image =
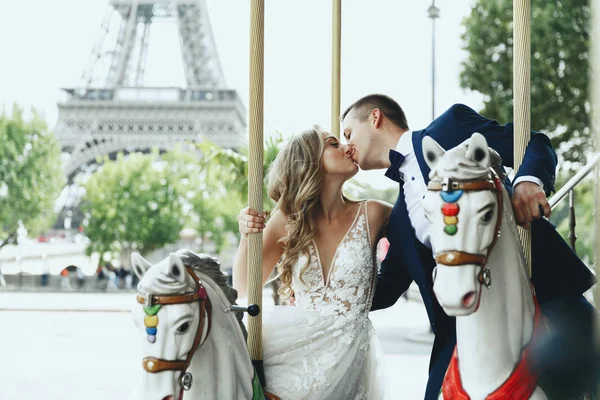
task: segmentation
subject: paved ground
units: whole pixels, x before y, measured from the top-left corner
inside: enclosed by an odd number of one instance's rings
[[[139,343],[127,310],[134,304],[134,295],[130,293],[85,294],[81,293],[36,293],[0,292],[0,399],[5,400],[84,400],[124,399],[137,382],[140,369]],[[422,303],[401,301],[397,305],[389,309],[372,313],[371,318],[377,330],[385,357],[393,399],[415,400],[422,398],[423,389],[426,381],[429,349],[426,318]],[[67,309],[74,311],[59,311]]]

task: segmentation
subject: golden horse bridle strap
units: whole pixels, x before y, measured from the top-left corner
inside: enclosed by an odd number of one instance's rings
[[[186,360],[167,360],[150,357],[143,358],[142,365],[145,370],[150,373],[156,373],[171,370],[179,370],[183,375],[189,366],[196,350],[200,347],[205,326],[206,324],[206,337],[208,336],[211,326],[211,315],[212,307],[201,281],[191,267],[187,267],[186,270],[194,280],[196,285],[196,290],[192,293],[188,293],[180,295],[143,295],[138,292],[137,299],[138,303],[150,306],[157,305],[161,305],[184,304],[199,301],[200,309],[199,316],[200,320],[198,326],[193,344],[187,355]]]

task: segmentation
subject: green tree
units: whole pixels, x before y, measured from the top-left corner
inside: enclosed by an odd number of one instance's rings
[[[127,262],[132,251],[138,251],[143,254],[177,241],[184,222],[183,210],[180,195],[173,184],[169,172],[159,158],[156,151],[151,154],[132,153],[125,157],[120,153],[115,161],[105,159],[101,169],[95,173],[81,185],[87,190],[82,200],[82,209],[89,214],[85,233],[91,242],[87,253],[98,252],[102,260],[105,252],[120,253],[122,262]]]
[[[66,181],[61,170],[60,147],[54,135],[47,130],[47,126],[43,119],[34,111],[31,120],[24,120],[22,109],[15,106],[10,116],[3,113],[0,116],[0,248],[15,241],[17,236],[17,230],[21,223],[29,234],[38,234],[50,228],[56,217],[52,207]]]
[[[533,1],[531,23],[531,129],[548,132],[559,155],[566,161],[583,162],[590,146],[589,56],[590,40],[590,13],[589,0],[561,0],[557,1]],[[513,46],[512,1],[502,0],[478,0],[463,24],[466,29],[461,39],[469,57],[463,62],[460,77],[460,84],[464,88],[482,93],[485,97],[484,109],[480,113],[501,122],[513,121]]]
[[[220,171],[224,168],[219,165],[213,166],[211,174],[205,164],[206,155],[194,145],[181,145],[162,155],[165,167],[169,172],[170,180],[181,195],[181,200],[185,210],[185,226],[194,228],[198,233],[201,243],[199,251],[205,252],[204,244],[210,241],[215,245],[215,251],[218,255],[226,243],[227,234],[230,230],[231,220],[235,219],[241,203],[241,194],[239,190],[229,190],[220,179]],[[214,147],[210,147],[209,152]]]
[[[207,142],[199,145],[199,148],[207,155],[204,161],[203,166],[209,171],[215,172],[219,178],[229,189],[238,190],[242,193],[242,200],[246,205],[249,185],[248,174],[248,156],[247,149],[239,153],[226,149],[222,149]],[[270,167],[275,159],[284,140],[282,134],[278,132],[274,135],[266,140],[264,147],[263,162],[263,200],[265,203],[265,208],[273,207],[274,203],[268,198],[266,178]]]
[[[210,240],[215,246],[215,252],[219,254],[227,242],[227,238],[230,234],[239,235],[237,218],[240,209],[246,206],[248,191],[248,159],[246,154],[219,147],[207,141],[196,145],[182,145],[164,154],[162,158],[167,164],[167,168],[173,183],[181,194],[188,210],[186,224],[195,228],[203,244]],[[282,140],[281,134],[267,140],[264,151],[264,165],[265,175],[278,152],[278,147]],[[270,209],[273,205],[266,195],[266,182],[264,188],[265,208]]]
[[[594,218],[594,186],[594,181],[589,176],[577,185],[574,192],[575,204],[575,213],[576,225],[575,229],[576,237],[576,251],[579,257],[589,266],[593,265],[594,259],[594,240],[595,236],[594,227],[595,223]],[[569,198],[564,198],[561,202],[552,212],[550,219],[552,223],[556,225],[559,232],[563,238],[569,242]],[[557,180],[557,186],[560,187],[571,177],[566,174],[560,174]]]

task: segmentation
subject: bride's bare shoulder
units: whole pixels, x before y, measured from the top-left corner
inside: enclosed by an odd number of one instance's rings
[[[372,232],[374,232],[380,235],[382,231],[386,226],[391,214],[393,207],[391,204],[381,200],[373,199],[368,199],[367,202],[367,208],[369,223]]]
[[[367,203],[367,210],[369,215],[369,219],[373,221],[378,220],[386,220],[390,217],[393,207],[393,205],[387,202],[381,200],[375,199],[370,199],[366,201]]]

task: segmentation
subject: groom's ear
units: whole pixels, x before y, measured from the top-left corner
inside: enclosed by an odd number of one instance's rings
[[[376,129],[380,128],[382,122],[383,116],[383,115],[379,109],[377,108],[376,108],[372,110],[371,114],[374,126]]]

